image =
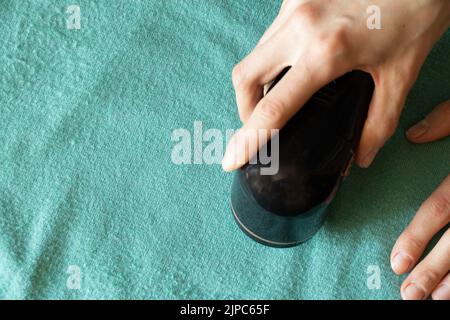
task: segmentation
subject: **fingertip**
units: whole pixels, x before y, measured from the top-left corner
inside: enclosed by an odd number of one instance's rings
[[[403,300],[422,300],[426,298],[426,291],[421,286],[414,283],[409,283],[409,284],[401,289],[401,295]]]
[[[419,144],[426,143],[439,140],[444,138],[450,135],[450,101],[446,101],[435,108],[422,120],[407,130],[406,137],[410,142]]]
[[[362,169],[366,169],[369,167],[364,166],[364,163],[363,165],[362,160],[357,160],[359,159],[355,160],[355,162],[358,166],[358,167]]]
[[[232,149],[231,151],[229,146],[226,151],[222,160],[222,167],[223,171],[228,172],[235,170],[234,165],[234,155]]]
[[[357,158],[357,162],[358,166],[362,168],[366,168],[370,167],[379,151],[379,149],[375,149],[377,148],[367,151],[369,152],[359,154]]]
[[[406,131],[406,136],[409,141],[414,142],[419,142],[421,137],[422,139],[430,129],[430,125],[427,120],[423,120],[414,125]]]
[[[380,137],[377,131],[377,128],[369,118],[365,122],[361,136],[356,156],[356,162],[359,167],[364,169],[369,167],[373,162],[375,157],[379,151],[381,144]]]
[[[223,161],[222,164],[222,168],[224,172],[231,172],[235,170],[235,168],[230,163],[226,162]]]
[[[224,156],[222,160],[222,169],[226,172],[230,172],[240,168],[247,162],[248,156],[248,151],[247,146],[248,142],[248,138],[245,131],[240,131],[233,136],[230,140],[227,146]]]
[[[364,169],[362,161],[363,157],[363,151],[359,151],[359,149],[355,158],[355,162],[358,166],[359,167]]]
[[[413,260],[411,256],[408,254],[402,251],[400,251],[393,255],[392,259],[391,260],[391,268],[394,272],[395,274],[400,275],[404,274],[410,270],[413,264]]]
[[[223,161],[222,164],[222,169],[224,172],[228,172],[227,173],[232,171],[230,167],[229,168],[228,164],[225,164]]]

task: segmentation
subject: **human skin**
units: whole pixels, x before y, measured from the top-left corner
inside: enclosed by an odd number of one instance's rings
[[[401,294],[404,299],[424,299],[431,294],[433,299],[440,300],[450,300],[450,229],[448,225],[450,221],[450,174],[422,205],[411,222],[396,241],[391,253],[391,266],[395,273],[399,275],[411,271],[401,286]],[[408,130],[406,134],[409,141],[420,144],[435,141],[450,135],[450,101],[447,101],[436,108],[423,120]],[[424,259],[419,262],[420,258],[433,236],[445,227],[447,229],[436,245]]]
[[[357,165],[366,168],[370,165],[381,148],[394,133],[408,93],[418,77],[421,67],[433,46],[450,26],[450,1],[446,0],[354,0],[285,0],[277,17],[262,37],[253,51],[234,67],[232,77],[239,113],[243,126],[230,140],[222,164],[225,171],[232,171],[246,163],[257,151],[259,146],[254,130],[282,128],[316,91],[334,79],[354,69],[362,70],[371,74],[375,83],[375,90],[356,156]],[[436,299],[450,299],[450,229],[446,232],[430,253],[418,264],[420,256],[433,236],[450,222],[450,177],[448,177],[421,207],[416,216],[399,238],[392,251],[391,262],[394,272],[401,274],[412,271],[400,288],[403,299],[423,299],[431,295]],[[442,138],[450,134],[450,100],[437,107],[425,120],[407,132],[408,140],[417,143],[424,143]],[[367,8],[372,5],[379,6],[381,15],[381,29],[368,29],[367,24]],[[267,95],[263,96],[263,87],[275,78],[287,65],[292,67],[281,81]]]

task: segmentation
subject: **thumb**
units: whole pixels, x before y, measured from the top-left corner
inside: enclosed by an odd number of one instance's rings
[[[437,107],[421,121],[416,124],[406,131],[406,135],[409,141],[416,143],[425,143],[430,142],[444,138],[450,135],[450,99]]]

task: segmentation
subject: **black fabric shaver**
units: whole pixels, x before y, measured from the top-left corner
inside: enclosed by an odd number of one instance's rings
[[[364,123],[367,117],[368,109],[374,90],[374,83],[370,74],[360,71],[352,71],[325,86],[314,95],[287,124],[279,133],[279,169],[275,175],[262,175],[260,169],[268,165],[260,162],[258,154],[254,160],[235,172],[231,194],[231,205],[234,216],[241,229],[249,236],[260,243],[275,247],[288,247],[297,245],[311,238],[323,224],[327,208],[337,191],[343,178],[347,175],[360,139]],[[273,88],[290,68],[286,68],[276,79],[269,90]],[[270,140],[266,148],[270,150]]]

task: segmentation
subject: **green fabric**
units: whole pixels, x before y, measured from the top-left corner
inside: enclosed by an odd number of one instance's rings
[[[235,128],[239,125],[230,78],[231,67],[249,52],[277,12],[279,4],[271,1],[171,0],[163,1],[1,0],[0,8],[0,298],[321,298],[339,298],[398,299],[401,280],[389,270],[389,253],[396,238],[412,217],[420,204],[447,174],[450,161],[450,139],[421,146],[409,144],[404,137],[404,130],[449,96],[450,78],[450,32],[436,46],[410,96],[397,133],[367,171],[354,167],[331,207],[325,225],[313,239],[301,246],[289,249],[272,249],[253,242],[237,228],[229,208],[229,192],[232,176],[222,172],[219,165],[177,166],[171,162],[172,131],[180,127],[192,131],[194,120],[203,121],[204,128]],[[75,2],[81,7],[81,30],[66,29],[67,6]],[[381,272],[381,290],[369,290],[366,284],[370,265],[378,265]],[[81,289],[72,291],[66,284],[73,265],[81,270]]]

